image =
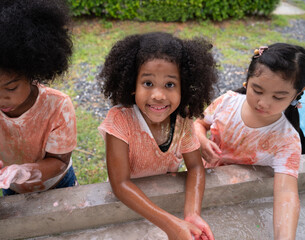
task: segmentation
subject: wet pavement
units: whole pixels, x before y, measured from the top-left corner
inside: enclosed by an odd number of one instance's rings
[[[216,240],[269,240],[273,239],[273,235],[272,231],[273,227],[272,219],[273,211],[273,198],[264,198],[230,206],[217,207],[205,209],[202,210],[203,217],[209,224],[214,234]],[[168,238],[163,231],[146,220],[140,220],[122,224],[112,225],[100,228],[70,233],[65,233],[60,235],[35,238],[30,238],[29,240],[85,240],[164,240]],[[300,193],[301,209],[296,238],[296,240],[305,240],[305,192]],[[179,218],[183,218],[182,214],[176,214]]]

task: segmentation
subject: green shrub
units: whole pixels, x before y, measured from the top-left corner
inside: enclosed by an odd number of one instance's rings
[[[187,21],[185,20],[199,19],[203,20],[208,19],[219,21],[231,18],[236,19],[240,19],[248,15],[258,15],[269,16],[279,2],[279,0],[68,0],[73,14],[75,16],[91,15],[103,17],[107,19],[131,20],[148,21],[165,21],[169,22],[176,21]]]

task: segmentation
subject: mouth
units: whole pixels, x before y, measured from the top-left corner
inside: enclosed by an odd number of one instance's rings
[[[262,114],[266,114],[268,112],[261,109],[255,108],[257,112],[261,113]]]
[[[148,103],[148,106],[152,111],[157,112],[162,112],[166,110],[168,107],[169,109],[169,105],[149,105]]]
[[[0,110],[3,112],[11,112],[13,109],[14,108],[8,107],[1,107]]]

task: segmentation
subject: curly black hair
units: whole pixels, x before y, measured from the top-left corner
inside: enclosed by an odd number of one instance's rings
[[[68,68],[73,46],[70,34],[67,26],[70,20],[70,12],[65,0],[0,0],[0,70],[4,72],[13,72],[25,76],[30,81],[46,82],[54,80],[58,76],[65,72]]]
[[[136,82],[138,72],[141,65],[146,62],[155,59],[162,59],[177,64],[180,72],[181,86],[181,102],[176,112],[183,117],[194,117],[203,116],[202,114],[205,104],[209,104],[213,96],[214,90],[213,86],[217,81],[216,63],[211,52],[212,44],[207,40],[203,38],[195,38],[191,40],[183,40],[176,37],[171,34],[163,32],[151,32],[153,33],[137,34],[128,36],[115,44],[106,58],[104,66],[102,70],[99,74],[99,79],[102,86],[101,90],[105,97],[110,99],[113,105],[120,104],[124,106],[129,107],[135,104],[135,99],[132,93],[135,92]]]

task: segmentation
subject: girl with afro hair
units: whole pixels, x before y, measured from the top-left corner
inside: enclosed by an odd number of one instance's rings
[[[72,52],[72,41],[67,27],[70,17],[68,8],[63,0],[0,0],[0,143],[0,186],[4,195],[8,195],[46,190],[52,188],[56,188],[72,186],[77,182],[70,159],[72,150],[76,147],[76,124],[74,108],[68,96],[54,89],[46,87],[41,83],[47,83],[62,75],[67,70]]]
[[[168,33],[155,32],[128,36],[114,45],[106,59],[104,66],[100,75],[104,95],[112,101],[113,106],[109,111],[106,118],[98,128],[106,143],[108,176],[115,195],[126,205],[165,231],[170,239],[215,239],[208,225],[200,216],[205,183],[205,174],[199,150],[200,144],[193,131],[192,118],[200,116],[205,104],[208,104],[212,96],[213,86],[217,79],[215,62],[211,52],[212,45],[204,39],[182,40]],[[130,179],[135,178],[176,172],[183,159],[187,168],[186,192],[184,214],[184,221],[178,218],[155,205]]]

